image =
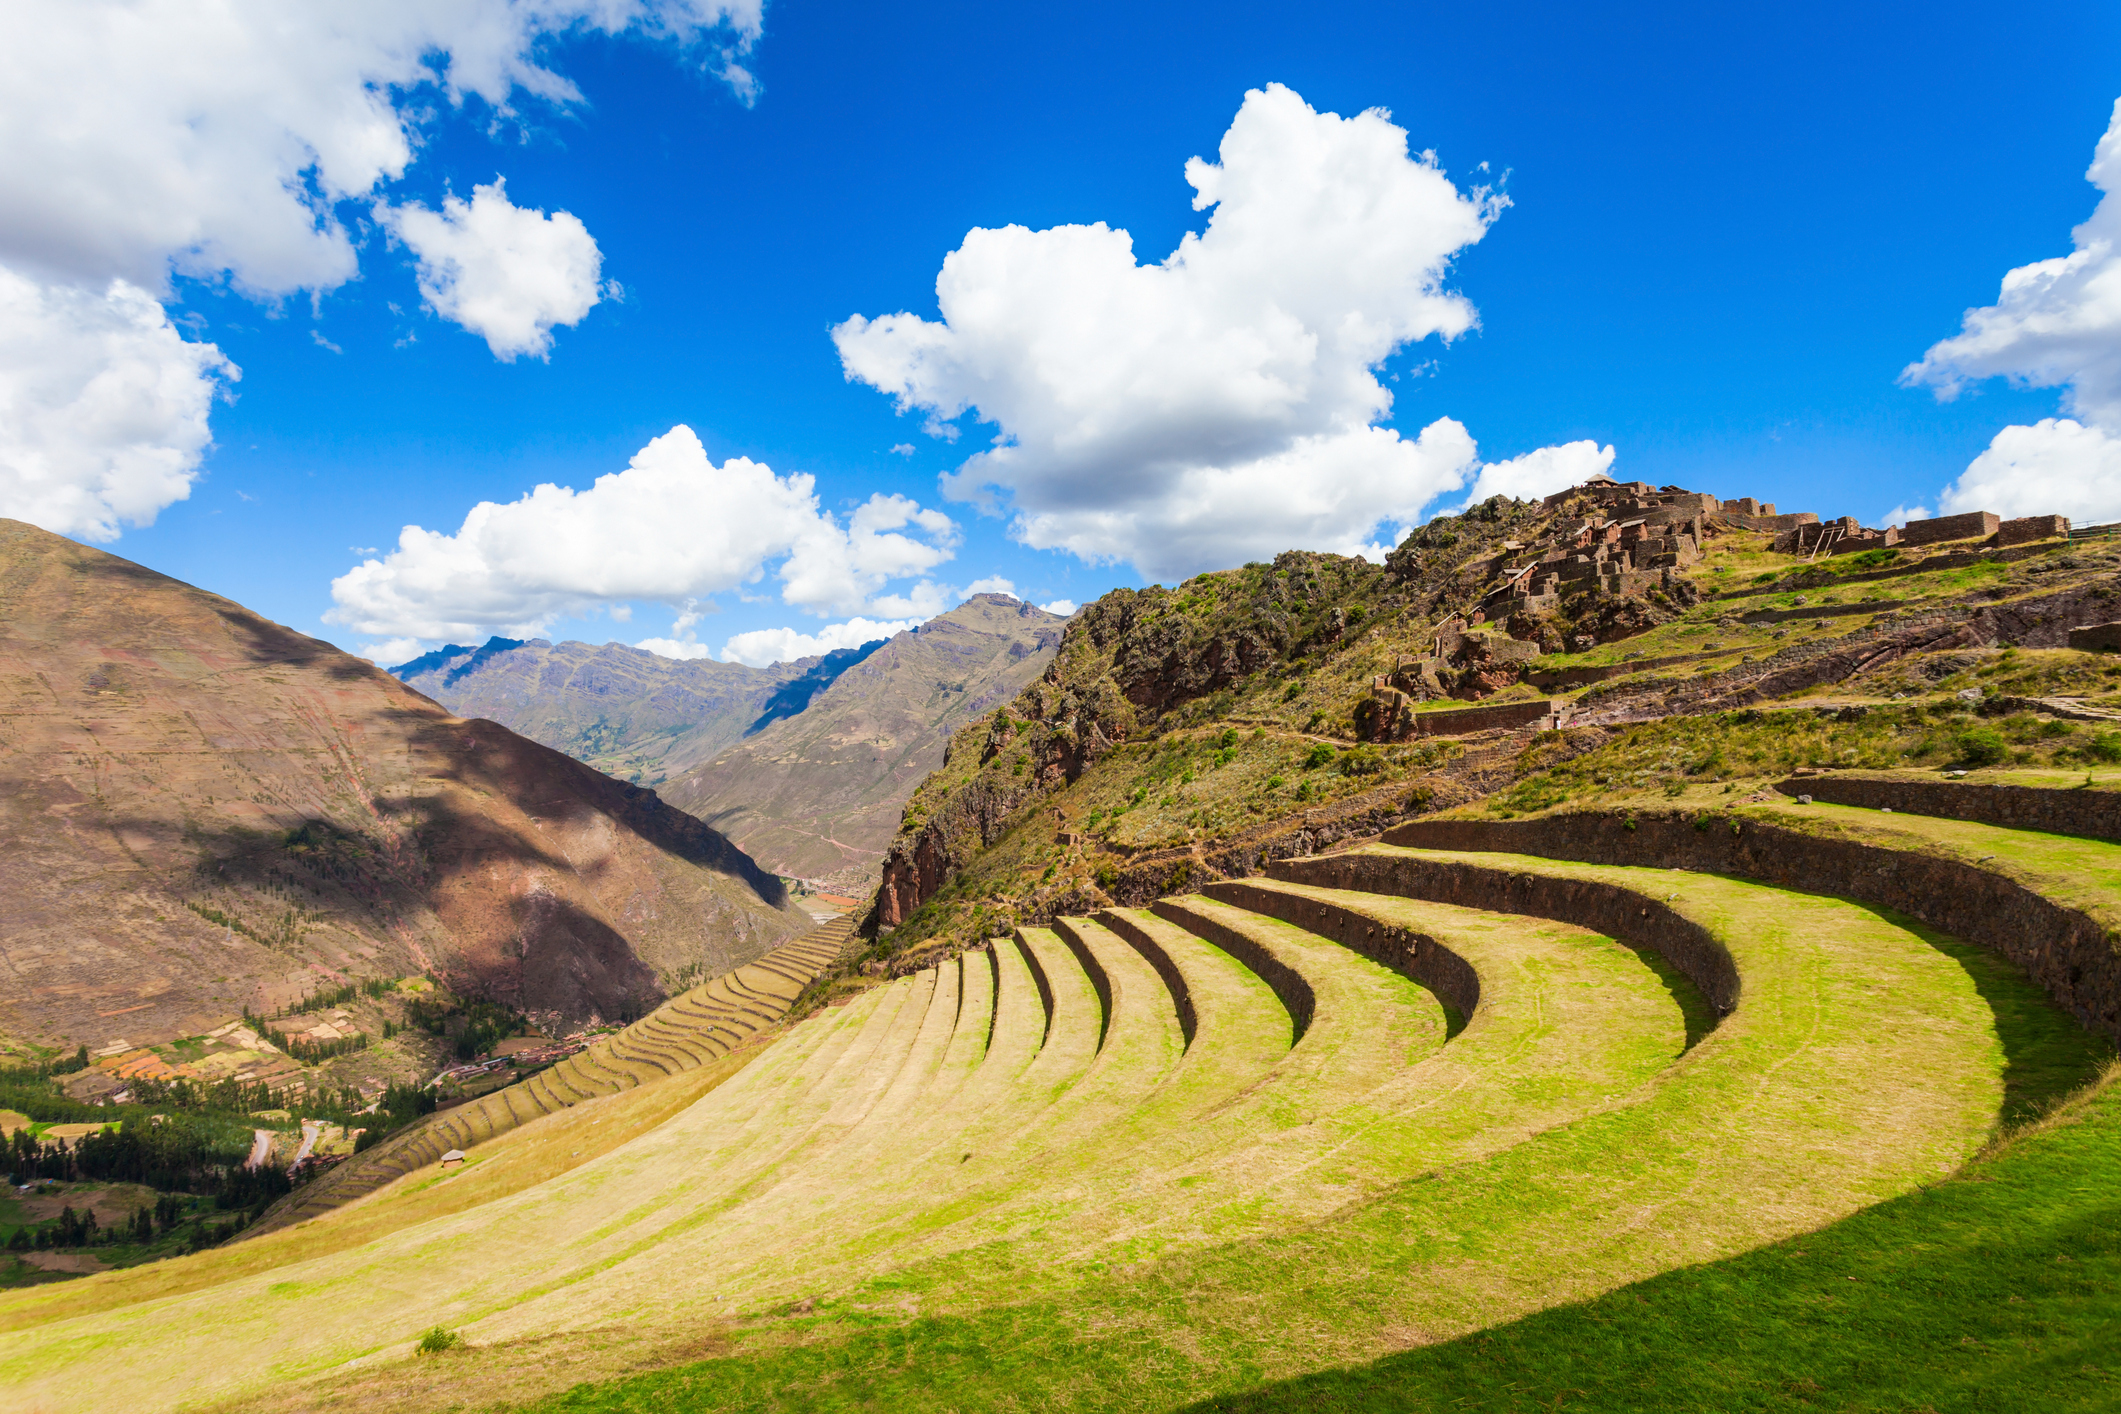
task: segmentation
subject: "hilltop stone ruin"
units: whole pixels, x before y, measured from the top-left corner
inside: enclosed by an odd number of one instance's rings
[[[1699,585],[1686,574],[1716,536],[1744,532],[1772,534],[1771,550],[1821,560],[1868,550],[1974,541],[1993,546],[2019,545],[2069,534],[2067,517],[2044,515],[2005,520],[1986,510],[1870,529],[1851,516],[1824,521],[1813,512],[1778,513],[1775,505],[1746,497],[1725,501],[1706,493],[1601,477],[1544,498],[1547,531],[1528,540],[1508,539],[1471,569],[1479,600],[1445,619],[1434,632],[1430,651],[1374,678],[1370,699],[1358,709],[1358,729],[1371,741],[1391,741],[1528,725],[1550,729],[1568,724],[1569,706],[1559,698],[1467,709],[1424,710],[1418,705],[1452,697],[1476,702],[1523,681],[1554,688],[1593,679],[1582,673],[1529,674],[1532,661],[1551,652],[1581,653],[1667,623],[1703,598]]]

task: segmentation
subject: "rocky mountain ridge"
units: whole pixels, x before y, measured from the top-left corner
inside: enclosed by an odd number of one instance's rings
[[[1879,530],[1681,489],[1597,480],[1535,502],[1496,497],[1418,528],[1382,563],[1297,551],[1181,584],[1111,592],[1075,616],[1050,667],[1017,698],[954,736],[942,766],[910,799],[864,929],[877,938],[871,963],[900,970],[1013,925],[1158,897],[1192,878],[1233,877],[1415,815],[1480,799],[1662,714],[1719,711],[1911,668],[1906,693],[1967,670],[1953,650],[1998,651],[2007,644],[2061,647],[2067,624],[2112,615],[2113,577],[2071,550],[2066,519],[1978,514]]]

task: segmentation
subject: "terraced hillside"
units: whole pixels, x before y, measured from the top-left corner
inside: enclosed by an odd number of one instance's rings
[[[1931,856],[1881,832],[1842,896],[1722,873],[1577,858],[1551,830],[1450,850],[1384,843],[1273,864],[1266,874],[1030,928],[866,990],[783,1030],[769,1045],[536,1118],[478,1147],[462,1172],[415,1169],[356,1204],[218,1252],[0,1298],[0,1379],[35,1408],[419,1407],[552,1397],[551,1408],[1154,1408],[1251,1392],[1254,1405],[1304,1404],[1320,1371],[1378,1369],[1589,1301],[1611,1321],[1635,1320],[1626,1287],[1796,1251],[1944,1185],[1999,1133],[2097,1076],[2110,1051],[2002,953],[2047,958],[2075,945],[2068,916],[2121,906],[2121,844],[2073,837],[2067,888],[1979,861],[2053,910],[1960,905],[1956,938],[1870,896]],[[1934,1389],[1998,1354],[1957,1345],[1904,1353],[1893,1406],[1963,1407]],[[1692,1379],[1724,1382],[1693,1407],[1771,1404],[1776,1356],[1740,1341]],[[2048,1348],[2075,1356],[2112,1326],[2111,1310],[2047,1302],[2032,1315]],[[2112,1096],[2098,1092],[2084,1122],[2025,1143],[2110,1144]],[[2102,1230],[2111,1188],[2078,1187],[2064,1226]],[[2094,1285],[2121,1263],[2113,1242],[2073,1244]],[[469,1344],[439,1357],[412,1356],[418,1334],[441,1325]],[[1798,804],[1734,807],[1738,840]],[[1597,1373],[1578,1368],[1559,1385],[1514,1384],[1546,1407]],[[1874,1298],[1858,1285],[1826,1293],[1842,1307]],[[1640,1333],[1675,1349],[1686,1337],[1661,1324]],[[1952,1308],[1958,1293],[1933,1286],[1924,1305]]]
[[[1696,492],[1595,482],[1535,503],[1496,497],[1418,529],[1383,563],[1299,551],[1166,587],[1113,591],[1071,618],[1054,663],[1015,700],[966,726],[907,806],[868,925],[875,964],[901,972],[1014,925],[1149,899],[1188,880],[1232,878],[1427,814],[1508,794],[1528,777],[1664,722],[1802,701],[1927,718],[1869,765],[1947,765],[1968,731],[2006,731],[1959,763],[2106,767],[2121,759],[2121,668],[2112,657],[2068,646],[2073,628],[2121,618],[2113,540],[2068,538],[2047,518],[2013,539],[1980,516],[1848,555],[1797,552],[1791,538],[1818,518],[1755,516]],[[1704,754],[1704,768],[1721,784],[1735,775]]]
[[[648,1016],[543,1071],[449,1111],[338,1168],[284,1200],[244,1233],[251,1237],[312,1218],[374,1192],[415,1169],[435,1164],[452,1150],[468,1150],[533,1120],[587,1101],[713,1064],[781,1018],[805,987],[838,958],[852,933],[852,919],[844,917],[824,924],[743,967],[713,979],[663,1004]]]

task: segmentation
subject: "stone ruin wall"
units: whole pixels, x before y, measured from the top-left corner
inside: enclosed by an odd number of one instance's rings
[[[1911,522],[1905,527],[1865,528],[1852,516],[1824,522],[1814,513],[1777,513],[1776,506],[1747,497],[1729,501],[1679,488],[1595,480],[1544,498],[1546,508],[1560,508],[1574,500],[1591,502],[1592,511],[1579,522],[1527,544],[1507,540],[1493,564],[1493,581],[1479,608],[1447,620],[1436,631],[1429,652],[1373,679],[1370,696],[1357,708],[1357,732],[1369,741],[1394,742],[1426,735],[1484,730],[1501,723],[1462,724],[1415,710],[1417,703],[1453,696],[1479,697],[1526,678],[1522,665],[1546,651],[1538,643],[1492,632],[1473,632],[1489,621],[1542,619],[1558,611],[1565,597],[1591,591],[1638,599],[1657,589],[1685,594],[1675,576],[1699,560],[1709,535],[1730,529],[1773,530],[1776,551],[1829,558],[1870,548],[1935,544],[1977,538],[1996,546],[2018,545],[2069,534],[2069,520],[2051,515],[2002,520],[1988,511]],[[1519,704],[1509,725],[1563,726],[1567,711]],[[1627,668],[1538,675],[1535,685],[1547,689],[1596,681]],[[1604,624],[1598,634],[1608,641],[1633,635],[1622,625]],[[1600,639],[1582,633],[1566,645],[1580,652]]]

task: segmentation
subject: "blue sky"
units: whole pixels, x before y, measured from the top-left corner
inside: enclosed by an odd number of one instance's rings
[[[1414,337],[1377,366],[1393,408],[1369,425],[1401,434],[1367,536],[1459,503],[1478,476],[1507,489],[1613,450],[1612,474],[1877,520],[2001,485],[1964,477],[2007,427],[2121,434],[2094,406],[2107,325],[2058,355],[2010,328],[1940,357],[1926,387],[1900,377],[2018,268],[2066,255],[2101,195],[2085,176],[2121,91],[2121,10],[2096,4],[1697,7],[1243,5],[891,8],[790,2],[728,12],[687,37],[526,28],[537,61],[579,91],[563,102],[502,85],[512,111],[429,84],[381,92],[410,140],[402,173],[311,204],[343,225],[357,274],[266,273],[266,255],[217,260],[230,206],[76,259],[102,230],[90,192],[37,221],[0,215],[0,265],[31,290],[1,310],[0,464],[51,455],[5,427],[43,392],[24,366],[59,363],[19,329],[35,299],[45,340],[111,316],[86,301],[114,274],[149,290],[190,344],[211,343],[242,372],[206,414],[210,446],[179,416],[168,439],[190,491],[100,544],[351,648],[436,642],[436,623],[722,648],[749,633],[753,656],[855,617],[897,623],[995,576],[1034,602],[1067,601],[1260,554],[1271,503],[1202,527],[1173,519],[1172,499],[1223,482],[1179,479],[1156,504],[1125,502],[1144,446],[1207,475],[1242,455],[1230,500],[1315,474],[1304,450],[1345,405],[1274,421],[1240,454],[1220,445],[1212,417],[1154,419],[1192,358],[1181,351],[1125,375],[1148,410],[1094,455],[1073,453],[1101,413],[980,372],[1053,338],[1079,294],[969,335],[925,395],[971,402],[953,442],[848,370],[834,327],[905,310],[938,328],[937,271],[973,229],[1107,223],[1150,265],[1206,226],[1184,164],[1215,155],[1251,91],[1280,83],[1320,115],[1382,110],[1455,186],[1462,205],[1418,207],[1480,232],[1423,264],[1478,314],[1465,333]],[[787,484],[681,501],[725,573],[684,560],[654,496],[638,497],[641,573],[525,587],[548,534],[574,536],[554,557],[623,562],[637,554],[626,520],[570,503],[509,531],[514,570],[442,584],[413,561],[387,561],[407,524],[453,536],[476,503],[510,504],[544,482],[584,492],[682,423],[717,467],[733,456],[812,478],[817,511],[838,527],[881,494],[869,579],[798,594],[786,550],[746,546],[751,524],[805,514]],[[419,288],[420,217],[499,179],[517,211],[571,212],[617,286],[536,351],[504,360]],[[2091,488],[2061,510],[2121,517],[2121,460],[2103,440],[2075,460],[2017,452],[2011,484]],[[1005,402],[1024,443],[990,503],[947,497],[937,480],[989,445]],[[103,51],[77,41],[83,7],[37,6],[45,64],[64,80]],[[1011,258],[1054,263],[970,292],[1023,301],[1067,283],[1057,245],[1027,241]],[[1063,357],[1086,380],[1134,336],[1124,298]],[[84,536],[18,468],[0,479],[0,508]],[[365,624],[326,621],[336,580],[372,557],[389,573],[363,582]],[[1198,296],[1222,342],[1246,327],[1241,273]],[[1352,548],[1346,505],[1287,523],[1302,548]],[[159,71],[197,66],[206,83],[237,48],[147,46]],[[314,142],[318,119],[282,119],[269,90],[238,120]],[[19,186],[83,154],[39,151],[0,143]],[[1356,272],[1329,293],[1358,306],[1400,298]],[[1412,451],[1413,438],[1445,417],[1476,445]],[[1261,106],[1262,132],[1311,132],[1301,112]],[[1061,506],[1030,539],[1010,511]],[[894,369],[915,356],[902,338],[870,351]],[[236,133],[226,163],[271,146]],[[1573,460],[1510,460],[1587,442]],[[92,468],[102,444],[60,449]],[[0,134],[37,131],[19,110]],[[721,588],[757,560],[761,579]]]

